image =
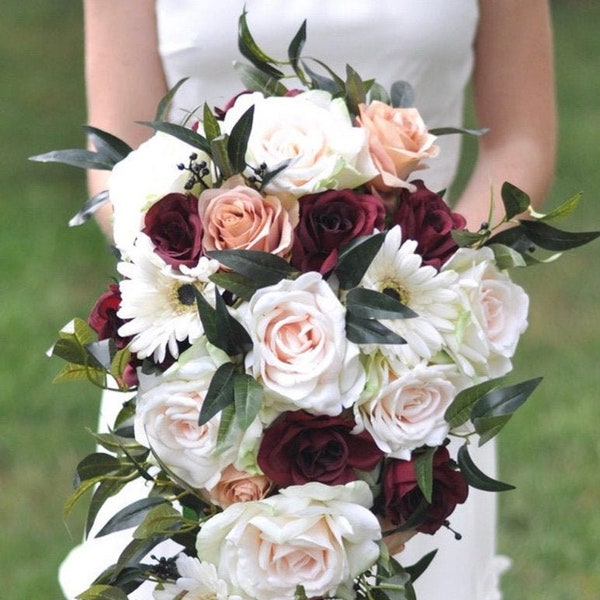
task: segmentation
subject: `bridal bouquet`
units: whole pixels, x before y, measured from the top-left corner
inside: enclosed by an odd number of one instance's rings
[[[89,532],[103,503],[137,477],[146,481],[147,494],[116,513],[100,531],[99,536],[134,527],[130,543],[80,598],[122,600],[144,582],[153,582],[155,600],[210,599],[414,598],[412,583],[433,557],[402,567],[390,554],[384,541],[394,539],[399,547],[414,534],[431,534],[448,523],[455,506],[468,501],[469,487],[498,492],[513,487],[489,477],[474,464],[468,447],[491,440],[538,385],[539,379],[507,385],[503,380],[527,322],[528,296],[507,271],[534,263],[533,250],[563,251],[594,239],[595,233],[566,233],[546,223],[574,209],[577,197],[546,216],[532,212],[526,194],[506,182],[502,191],[506,217],[475,232],[465,231],[465,220],[414,175],[437,154],[436,136],[460,130],[428,131],[412,101],[409,85],[398,82],[389,92],[348,67],[344,78],[301,56],[306,31],[303,25],[289,46],[289,62],[274,61],[256,45],[241,15],[239,48],[250,63],[236,65],[246,89],[222,109],[202,108],[179,125],[164,120],[173,89],[160,105],[152,138],[134,151],[109,133],[87,127],[96,151],[70,150],[52,152],[35,159],[112,170],[109,193],[114,210],[114,242],[119,255],[118,276],[95,305],[88,322],[77,319],[62,331],[52,353],[68,361],[58,380],[87,380],[101,387],[134,392],[109,432],[95,435],[104,451],[87,456],[77,468],[76,490],[67,507],[89,491],[92,495],[86,527]],[[101,193],[75,219],[82,222],[107,195]],[[455,457],[447,450],[450,436],[465,440]],[[287,88],[283,66],[290,68],[300,87]],[[170,553],[160,554],[166,540],[171,540]],[[529,220],[515,219],[529,210]]]

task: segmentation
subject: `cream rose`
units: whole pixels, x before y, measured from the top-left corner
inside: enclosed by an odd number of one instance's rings
[[[308,597],[332,596],[340,585],[347,583],[373,565],[379,556],[378,541],[382,535],[378,520],[369,509],[372,503],[372,496],[366,483],[357,481],[343,486],[328,486],[316,482],[287,488],[263,501],[232,505],[203,524],[197,538],[198,558],[215,564],[220,577],[229,583],[232,590],[251,598],[266,600],[293,600],[297,586],[302,584]]]
[[[283,280],[278,284],[259,289],[242,312],[242,319],[253,340],[253,348],[246,358],[246,368],[265,388],[268,397],[276,411],[304,409],[314,414],[337,415],[357,399],[364,385],[364,371],[359,360],[359,348],[345,338],[345,309],[319,273],[309,272],[293,280]]]
[[[112,168],[109,183],[109,193],[113,211],[113,233],[115,244],[125,258],[138,235],[143,228],[145,214],[152,205],[171,192],[185,193],[185,185],[190,175],[176,166],[181,163],[188,164],[191,153],[200,154],[198,150],[170,135],[158,132]],[[209,161],[208,157],[204,156],[197,159]]]
[[[262,251],[286,257],[291,250],[293,239],[293,230],[298,221],[297,201],[293,196],[283,200],[273,195],[264,195],[254,189],[243,184],[243,179],[236,176],[227,181],[221,188],[205,190],[199,197],[199,213],[204,229],[202,243],[204,251],[231,249],[240,249]]]
[[[378,174],[368,152],[366,132],[360,128],[354,127],[343,99],[333,99],[329,93],[322,91],[309,91],[293,97],[265,97],[259,93],[241,95],[226,115],[222,130],[228,133],[248,108],[254,104],[254,118],[247,151],[247,163],[256,168],[263,164],[272,169],[289,160],[288,166],[268,183],[266,190],[274,193],[289,192],[297,197],[330,189],[354,188],[370,180]]]
[[[374,101],[367,105],[360,103],[357,123],[369,133],[369,149],[373,160],[379,172],[379,176],[373,183],[375,188],[384,191],[398,187],[409,187],[406,180],[412,171],[423,167],[422,161],[427,158],[435,157],[439,152],[439,147],[434,144],[436,138],[429,133],[418,111],[413,108],[394,108],[380,101]]]
[[[369,431],[379,448],[390,457],[409,460],[413,449],[426,445],[437,446],[442,444],[449,431],[448,425],[444,418],[444,413],[455,397],[461,378],[455,365],[429,365],[422,363],[398,373],[392,371],[382,356],[371,360],[368,375],[370,380],[372,371],[376,371],[374,379],[380,382],[379,390],[372,398],[355,408],[357,423]]]
[[[507,273],[498,269],[495,264],[493,251],[489,248],[482,248],[477,250],[462,248],[444,266],[443,271],[453,270],[459,273],[458,288],[460,294],[464,316],[457,331],[445,337],[454,358],[467,374],[489,377],[501,377],[512,369],[511,359],[515,352],[521,335],[528,326],[528,317],[529,299],[523,288],[513,282]]]

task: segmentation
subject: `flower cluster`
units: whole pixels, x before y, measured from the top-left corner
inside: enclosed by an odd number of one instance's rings
[[[142,476],[154,482],[154,494],[136,504],[142,550],[150,551],[157,542],[171,537],[184,547],[169,572],[117,560],[101,584],[127,590],[146,579],[156,580],[156,600],[200,597],[254,599],[364,597],[389,576],[409,590],[407,574],[382,549],[388,526],[398,535],[431,534],[446,524],[456,505],[467,501],[469,485],[494,491],[509,487],[482,474],[469,458],[468,442],[489,440],[537,385],[538,380],[501,388],[498,379],[509,372],[519,338],[527,326],[528,296],[508,275],[506,267],[523,264],[532,241],[544,247],[534,227],[521,224],[493,238],[487,226],[476,234],[465,232],[465,220],[413,174],[439,153],[435,138],[418,113],[349,69],[347,80],[308,76],[298,60],[290,61],[304,89],[287,90],[261,55],[248,67],[260,90],[241,93],[223,109],[192,115],[184,126],[155,121],[156,134],[134,151],[127,150],[112,168],[109,193],[114,209],[114,234],[120,279],[97,302],[88,323],[100,342],[90,343],[82,322],[64,334],[54,350],[104,386],[107,372],[122,390],[136,390],[135,401],[126,405],[112,432],[99,440],[113,454],[103,467],[81,469],[83,483],[107,480],[118,491],[117,477]],[[527,208],[526,195],[507,184],[503,191],[508,220]],[[451,434],[466,439],[459,455],[451,458],[446,445]],[[132,525],[131,510],[113,519],[112,530]],[[96,130],[95,136],[115,151],[114,139]],[[242,16],[242,44],[250,38]],[[521,254],[525,233],[530,244]]]

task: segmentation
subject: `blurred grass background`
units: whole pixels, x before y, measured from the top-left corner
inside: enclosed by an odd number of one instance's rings
[[[0,597],[12,600],[59,600],[56,570],[60,560],[81,535],[81,512],[76,512],[65,527],[61,515],[76,462],[94,447],[85,429],[96,424],[99,392],[83,384],[53,385],[51,380],[61,365],[44,357],[59,328],[74,316],[84,317],[112,275],[113,262],[96,227],[66,229],[66,223],[85,198],[84,174],[72,168],[29,163],[26,157],[55,148],[80,147],[84,140],[79,125],[85,122],[83,91],[81,6],[71,0],[3,0],[0,24],[0,189],[3,197],[0,230]],[[555,264],[517,274],[532,297],[531,325],[517,354],[515,380],[544,375],[544,383],[502,434],[500,444],[502,478],[519,488],[501,497],[500,551],[513,557],[514,567],[502,580],[506,600],[594,600],[600,597],[600,437],[597,430],[600,419],[600,283],[599,278],[600,242],[573,252]],[[599,228],[600,153],[600,4],[595,0],[565,0],[553,2],[560,125],[558,172],[548,208],[583,190],[584,204],[568,227],[586,229]],[[470,161],[475,147],[468,143],[464,162]]]

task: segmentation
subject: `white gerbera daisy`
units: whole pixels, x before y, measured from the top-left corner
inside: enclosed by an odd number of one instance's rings
[[[385,240],[359,285],[365,288],[375,290],[392,296],[417,313],[416,318],[382,320],[382,323],[406,340],[407,344],[394,344],[368,347],[364,348],[368,353],[378,348],[392,359],[396,358],[408,365],[415,365],[423,359],[429,360],[442,349],[444,340],[442,334],[453,330],[458,317],[457,294],[454,285],[458,275],[452,271],[439,272],[431,266],[422,266],[422,257],[415,252],[418,243],[412,239],[402,243],[401,227],[396,226],[387,233]]]
[[[133,336],[129,347],[140,359],[152,356],[157,363],[164,361],[167,349],[175,359],[179,354],[178,343],[187,339],[191,344],[202,335],[203,329],[196,305],[195,289],[203,291],[211,302],[211,289],[213,285],[208,282],[208,276],[218,270],[218,263],[205,257],[201,258],[199,267],[185,275],[165,263],[155,252],[150,239],[141,233],[130,253],[130,261],[118,263],[117,269],[126,278],[120,282],[121,300],[118,316],[127,321],[119,330],[119,335],[126,337]]]

